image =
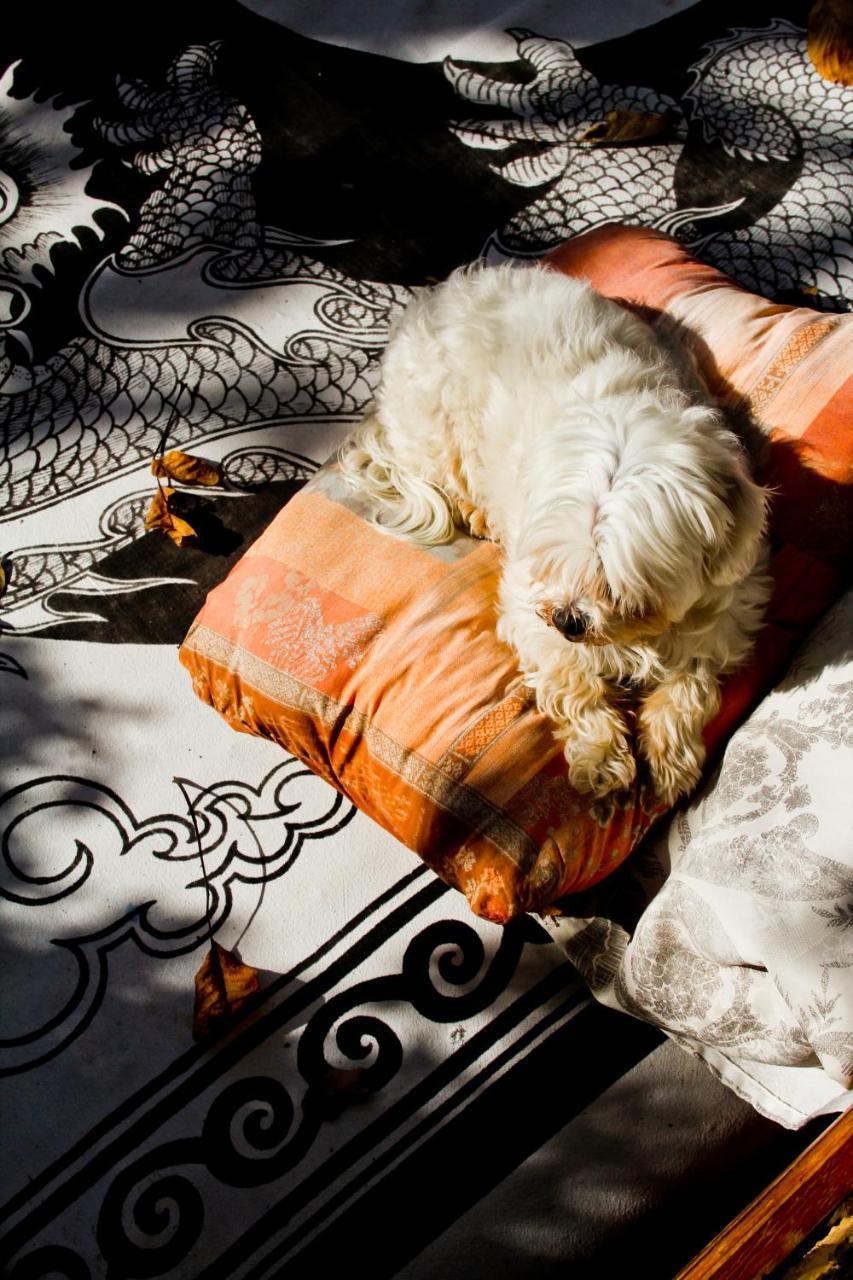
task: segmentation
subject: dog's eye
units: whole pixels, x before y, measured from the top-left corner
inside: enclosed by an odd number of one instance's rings
[[[576,612],[569,608],[557,608],[552,613],[552,623],[566,638],[575,639],[583,636],[587,631],[589,624],[589,619],[582,614]]]

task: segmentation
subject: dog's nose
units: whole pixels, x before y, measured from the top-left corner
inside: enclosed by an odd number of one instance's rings
[[[568,608],[558,608],[553,611],[551,619],[553,624],[567,639],[578,640],[584,636],[588,628],[588,619],[582,614],[577,613]]]

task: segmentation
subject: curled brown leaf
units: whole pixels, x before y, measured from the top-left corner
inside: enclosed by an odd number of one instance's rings
[[[157,477],[174,480],[184,484],[208,486],[221,484],[222,474],[220,466],[206,459],[177,450],[171,450],[160,456],[155,456],[151,463],[151,473]]]
[[[144,520],[146,530],[160,530],[179,546],[188,541],[197,541],[197,533],[194,527],[178,513],[179,505],[179,497],[171,487],[158,487]]]
[[[242,962],[231,952],[212,940],[207,954],[195,977],[195,997],[193,1017],[193,1038],[197,1041],[204,1041],[226,1031],[242,1006],[259,987],[259,970]]]

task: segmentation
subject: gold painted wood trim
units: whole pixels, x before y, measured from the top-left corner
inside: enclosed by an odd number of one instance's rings
[[[853,1112],[852,1108],[839,1117],[778,1177],[677,1275],[675,1280],[759,1280],[786,1259],[801,1241],[853,1189]]]

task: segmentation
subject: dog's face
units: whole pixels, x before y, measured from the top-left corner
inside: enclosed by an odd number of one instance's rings
[[[705,483],[667,482],[657,474],[621,491],[614,487],[604,500],[590,505],[564,503],[558,519],[539,520],[540,531],[549,530],[529,559],[530,574],[535,586],[534,606],[539,616],[572,644],[630,646],[659,637],[702,603],[718,599],[721,591],[744,578],[753,568],[765,523],[766,493],[751,481],[738,462],[726,475],[711,471]]]
[[[539,616],[572,643],[626,647],[660,635],[680,619],[689,608],[668,607],[661,603],[621,605],[615,601],[609,589],[600,587],[594,579],[571,593],[571,599],[560,601],[545,600],[537,609]]]

